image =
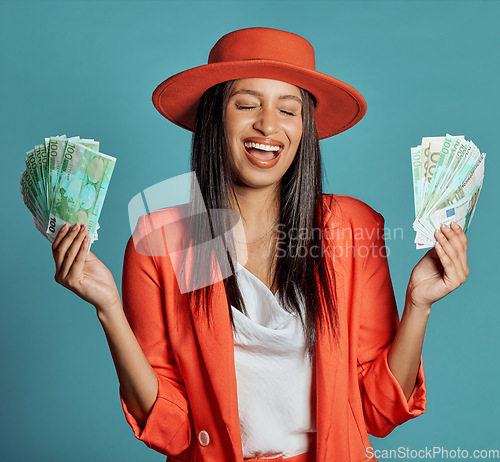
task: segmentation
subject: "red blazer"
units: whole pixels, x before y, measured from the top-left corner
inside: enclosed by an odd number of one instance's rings
[[[166,461],[219,462],[243,462],[238,410],[234,357],[234,342],[223,282],[215,283],[214,299],[211,307],[215,322],[210,325],[193,315],[186,302],[186,295],[179,292],[170,256],[165,251],[166,246],[165,225],[180,220],[179,207],[154,212],[141,218],[125,252],[122,292],[124,310],[137,339],[158,377],[158,396],[145,426],[141,431],[119,392],[125,416],[136,437],[152,449],[169,456]],[[318,333],[315,359],[316,443],[317,460],[323,462],[359,462],[368,459],[366,449],[370,444],[368,433],[378,437],[386,436],[398,425],[425,412],[426,398],[423,367],[421,362],[415,387],[408,403],[399,384],[388,367],[387,354],[396,332],[399,321],[384,245],[383,217],[361,201],[345,196],[324,195],[324,238],[330,253],[327,259],[336,275],[340,335],[335,340],[323,331]],[[170,244],[174,230],[170,225],[168,239]],[[182,235],[182,224],[177,231]]]

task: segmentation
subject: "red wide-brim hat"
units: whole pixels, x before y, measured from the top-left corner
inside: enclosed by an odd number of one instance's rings
[[[313,47],[307,40],[300,36],[289,32],[268,28],[257,27],[239,30],[229,33],[218,40],[210,52],[207,64],[184,71],[169,78],[160,84],[153,93],[153,103],[158,111],[170,121],[190,131],[194,131],[196,112],[201,97],[208,88],[225,81],[244,78],[265,78],[287,82],[309,91],[316,99],[315,115],[319,138],[323,139],[345,131],[360,121],[366,112],[366,103],[362,95],[352,87],[339,80],[315,70],[315,59]]]

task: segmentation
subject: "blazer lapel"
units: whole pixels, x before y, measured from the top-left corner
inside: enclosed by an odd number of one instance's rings
[[[194,324],[201,351],[223,420],[228,430],[236,461],[243,461],[242,445],[239,421],[237,390],[234,355],[234,341],[225,289],[222,280],[213,284],[212,299],[210,309],[212,321],[209,327],[207,320],[193,315]],[[317,460],[328,460],[331,455],[331,449],[335,446],[330,429],[336,411],[334,398],[336,389],[338,365],[338,352],[330,335],[322,331],[317,334],[317,341],[315,353],[316,415],[317,441],[316,442]],[[329,219],[332,209],[325,203],[325,223]]]
[[[195,316],[194,324],[203,358],[216,398],[217,403],[231,440],[236,461],[242,461],[243,457],[238,408],[237,391],[234,356],[234,341],[225,289],[222,281],[213,284],[212,300],[210,310],[212,318],[210,327],[206,320]]]
[[[332,460],[333,453],[332,450],[337,445],[332,427],[339,424],[334,422],[342,417],[336,407],[340,401],[335,399],[336,393],[341,391],[336,387],[338,379],[338,360],[331,337],[325,333],[319,333],[317,337],[315,367],[316,391],[316,457],[318,461]]]
[[[342,288],[337,277],[336,283],[337,299],[340,320],[338,336],[335,340],[327,328],[317,331],[317,336],[315,352],[316,408],[316,457],[317,461],[341,460],[346,448],[342,447],[342,442],[337,440],[338,433],[334,430],[339,427],[339,422],[348,423],[343,417],[342,399],[335,399],[344,393],[343,386],[338,387],[338,382],[343,378],[339,375],[341,350],[343,345],[342,334],[345,328],[340,312],[342,308],[341,304],[343,299]],[[336,226],[335,220],[331,221],[333,210],[333,196],[323,195],[324,214],[323,219],[324,234],[328,241],[333,239],[332,228]],[[328,265],[331,271],[335,271],[334,265]]]

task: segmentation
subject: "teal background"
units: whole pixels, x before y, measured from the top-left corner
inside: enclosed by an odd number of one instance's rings
[[[154,110],[150,95],[158,83],[173,74],[206,62],[211,46],[228,31],[251,26],[266,26],[292,31],[305,37],[315,46],[317,69],[351,84],[363,94],[368,104],[367,116],[351,130],[322,142],[326,176],[325,191],[358,197],[384,215],[388,228],[403,228],[403,238],[389,240],[391,274],[401,311],[410,271],[425,252],[414,250],[413,201],[409,149],[423,137],[462,133],[488,154],[485,184],[468,237],[470,275],[465,285],[433,307],[423,351],[429,403],[426,414],[401,426],[384,439],[371,438],[375,449],[442,447],[448,449],[500,449],[498,426],[500,373],[498,365],[500,316],[498,298],[499,225],[498,146],[500,3],[493,1],[369,1],[339,2],[245,1],[155,1],[0,1],[1,150],[2,248],[0,331],[1,460],[10,461],[158,461],[166,459],[135,439],[120,407],[117,378],[104,334],[92,307],[54,282],[54,266],[49,244],[36,230],[17,188],[26,152],[47,136],[63,133],[99,139],[102,152],[118,158],[100,221],[99,240],[92,248],[120,282],[123,253],[129,234],[127,202],[140,191],[160,181],[189,171],[190,133],[166,121]]]

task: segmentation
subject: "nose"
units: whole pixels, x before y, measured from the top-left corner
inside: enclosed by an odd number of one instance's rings
[[[277,131],[278,123],[277,117],[274,109],[272,108],[263,106],[259,112],[256,119],[254,123],[254,128],[259,131],[265,136],[275,133]]]

